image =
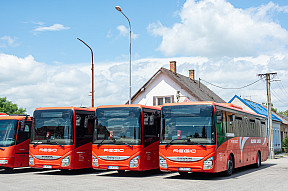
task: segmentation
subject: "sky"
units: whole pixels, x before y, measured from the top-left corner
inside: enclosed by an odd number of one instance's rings
[[[32,115],[36,107],[66,106],[87,107],[91,106],[91,56],[90,50],[81,42],[77,38],[83,39],[94,51],[95,83],[95,106],[111,104],[124,104],[129,98],[129,26],[127,20],[114,6],[121,6],[123,13],[130,19],[132,31],[132,95],[161,67],[169,68],[169,61],[175,60],[177,64],[177,72],[187,76],[190,69],[194,69],[197,78],[227,102],[235,95],[260,103],[267,102],[266,83],[264,79],[259,80],[258,74],[270,72],[278,72],[271,83],[272,102],[274,107],[281,111],[288,110],[288,104],[288,4],[287,0],[197,0],[147,0],[143,1],[121,0],[96,1],[90,0],[51,0],[47,1],[25,0],[0,0],[0,97],[4,97],[21,107],[27,109],[27,113]],[[252,83],[249,87],[240,88]]]

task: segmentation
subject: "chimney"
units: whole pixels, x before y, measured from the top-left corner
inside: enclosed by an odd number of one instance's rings
[[[195,71],[193,70],[189,70],[189,78],[193,80],[195,80]]]
[[[176,73],[176,61],[170,61],[170,71],[173,71],[171,72]]]

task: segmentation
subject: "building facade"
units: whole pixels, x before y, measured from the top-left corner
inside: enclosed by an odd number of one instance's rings
[[[212,101],[220,103],[225,103],[225,101],[212,91],[206,86],[195,79],[195,70],[189,70],[188,77],[180,74],[176,72],[176,61],[170,61],[170,70],[162,67],[136,92],[131,99],[131,104],[155,105],[161,105],[165,103],[188,102],[203,101]]]

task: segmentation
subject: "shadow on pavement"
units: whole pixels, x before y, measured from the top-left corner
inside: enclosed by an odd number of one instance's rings
[[[110,171],[112,173],[107,174],[99,175],[97,176],[101,176],[118,177],[147,177],[160,176],[164,174],[168,174],[163,172],[162,172],[159,170],[150,170],[146,171],[127,171],[119,173],[116,171]],[[109,172],[109,171],[105,171],[108,172]]]
[[[36,172],[40,172],[45,171],[45,169],[41,169],[29,168],[17,168],[15,169],[0,169],[0,174],[12,174],[25,173]]]
[[[251,165],[238,168],[236,168],[231,176],[226,177],[222,174],[224,173],[199,173],[193,172],[195,173],[189,173],[185,175],[180,175],[180,174],[175,176],[165,177],[167,179],[174,179],[193,180],[220,180],[231,179],[235,178],[248,174],[258,171],[263,170],[270,167],[276,165],[274,164],[261,164],[263,165],[259,168],[255,168]]]
[[[38,174],[41,175],[67,175],[71,176],[87,174],[92,174],[99,173],[103,172],[103,171],[92,169],[83,169],[67,170],[63,170],[53,169],[49,169],[49,171],[48,172],[40,173]]]

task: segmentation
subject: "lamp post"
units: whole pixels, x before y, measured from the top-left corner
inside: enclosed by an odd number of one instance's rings
[[[131,26],[130,21],[127,16],[123,13],[121,8],[118,6],[116,6],[115,9],[122,13],[128,21],[129,25],[129,63],[130,67],[129,74],[130,78],[129,76],[130,79],[129,88],[129,104],[131,104],[131,80],[132,82],[131,77]]]
[[[92,61],[92,68],[91,66],[92,74],[92,104],[91,104],[93,108],[94,106],[94,71],[93,56],[93,52],[91,48],[89,48],[91,47],[87,45],[84,41],[79,38],[77,38],[77,39],[87,46],[90,50],[91,51]]]

